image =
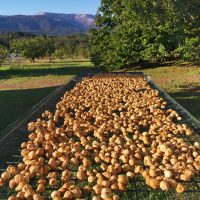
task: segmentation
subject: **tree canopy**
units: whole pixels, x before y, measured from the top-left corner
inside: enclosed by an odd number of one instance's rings
[[[14,40],[11,45],[12,50],[16,53],[20,54],[31,61],[32,62],[34,62],[36,58],[37,59],[51,55],[54,51],[55,49],[53,40],[51,38],[42,36],[38,36],[38,37],[27,38],[19,39]]]
[[[138,62],[142,63],[151,62],[161,62],[165,60],[174,59],[178,58],[182,60],[194,61],[200,58],[199,36],[200,2],[196,0],[136,0],[102,0],[101,5],[96,15],[96,23],[97,29],[92,29],[90,32],[90,50],[93,63],[97,65],[103,66],[110,70],[118,69],[122,67],[131,65]]]

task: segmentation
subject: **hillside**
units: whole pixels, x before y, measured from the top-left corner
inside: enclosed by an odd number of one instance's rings
[[[49,13],[39,13],[35,15],[22,15],[4,16],[0,15],[0,31],[1,33],[6,32],[25,32],[35,34],[59,35],[71,34],[78,33],[87,33],[89,28],[91,27],[95,27],[95,22],[94,17],[93,15],[81,14],[69,14]]]

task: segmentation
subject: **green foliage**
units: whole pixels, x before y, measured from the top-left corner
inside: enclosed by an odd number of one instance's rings
[[[43,52],[45,52],[45,56],[44,54],[43,57],[49,57],[54,53],[55,49],[55,42],[53,38],[49,37],[43,37],[39,39],[43,41],[42,42]]]
[[[16,53],[20,54],[31,61],[32,62],[34,62],[36,58],[37,59],[44,57],[50,56],[54,51],[55,49],[53,40],[51,38],[42,36],[37,36],[39,37],[28,38],[18,39],[13,41],[11,45],[12,50]]]
[[[191,39],[199,35],[199,21],[200,6],[197,0],[194,0],[193,4],[190,0],[153,0],[142,0],[138,1],[128,0],[103,0],[99,9],[96,15],[96,21],[97,29],[90,30],[90,53],[92,62],[96,65],[103,66],[110,70],[118,69],[132,64],[138,62],[161,62],[165,60],[172,59],[177,49],[180,51],[180,59],[189,60],[194,60],[198,58],[197,53],[199,50],[198,42]],[[192,49],[192,55],[188,55],[193,44],[195,44],[195,49]]]
[[[199,60],[200,58],[200,39],[196,37],[197,38],[186,38],[185,42],[180,47],[176,49],[176,52],[180,54],[181,59],[185,61],[192,61]]]
[[[8,33],[0,34],[0,44],[4,46],[9,49],[10,48],[10,44],[12,40],[16,39],[25,38],[35,37],[36,35],[31,34],[27,33],[19,32],[6,32]]]
[[[59,59],[64,59],[65,55],[65,49],[63,48],[59,48],[61,49],[56,49],[54,53],[53,52],[53,56]]]
[[[4,61],[7,57],[8,55],[8,51],[4,46],[0,45],[0,67]]]
[[[144,51],[141,52],[141,58],[142,56],[143,60],[148,61],[153,63],[156,62],[160,61],[161,62],[165,60],[168,54],[165,47],[161,42],[161,44],[157,43],[153,43],[151,44],[152,43],[148,44],[144,50]]]
[[[39,58],[46,57],[50,60],[54,58],[60,58],[58,59],[67,58],[72,58],[74,59],[82,57],[83,58],[89,58],[89,40],[88,35],[83,34],[79,34],[62,36],[50,36],[52,37],[44,36],[40,36],[24,33],[16,32],[12,32],[14,33],[8,33],[0,34],[0,45],[5,46],[11,52],[19,53],[20,54],[26,58],[30,59],[31,61],[32,62]]]
[[[71,35],[56,37],[54,38],[55,42],[56,49],[57,49],[55,53],[55,57],[59,58],[59,53],[62,58],[74,58],[79,57],[88,58],[89,56],[89,51],[88,36],[83,34],[77,34],[75,35]],[[62,57],[61,55],[62,53]]]

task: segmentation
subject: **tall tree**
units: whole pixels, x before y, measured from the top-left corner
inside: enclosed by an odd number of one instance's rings
[[[113,0],[102,0],[101,2],[101,6],[98,11],[96,15],[96,23],[97,29],[91,29],[90,32],[90,41],[89,39],[90,45],[90,54],[92,61],[95,65],[105,65],[107,64],[103,61],[106,61],[106,56],[109,56],[112,51],[112,47],[110,44],[110,40],[111,40],[110,36],[112,31],[116,25],[113,19],[113,13],[111,9],[112,3],[113,5]]]
[[[181,55],[184,51],[188,51],[188,44],[191,51],[191,43],[195,45],[194,52],[199,49],[198,44],[199,40],[198,35],[198,20],[199,14],[197,10],[199,11],[200,7],[193,9],[189,6],[189,0],[182,0],[187,2],[187,4],[183,4],[181,0],[134,0],[103,0],[96,16],[96,20],[97,30],[93,29],[90,33],[90,46],[92,61],[97,65],[106,66],[110,71],[125,66],[130,65],[136,62],[159,62],[171,58],[178,53]],[[188,56],[187,59],[190,60],[191,56],[185,53],[183,54]]]

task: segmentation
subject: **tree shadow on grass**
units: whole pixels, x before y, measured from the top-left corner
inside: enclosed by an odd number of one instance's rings
[[[10,124],[20,118],[33,106],[39,102],[49,94],[54,91],[57,87],[47,87],[49,88],[30,89],[20,90],[16,90],[0,91],[0,114],[1,112],[0,121],[0,132],[4,129]]]
[[[137,70],[143,70],[152,69],[160,67],[165,68],[163,67],[168,67],[172,66],[171,67],[175,66],[180,67],[178,66],[183,67],[188,67],[195,66],[199,67],[200,65],[200,63],[179,63],[176,61],[171,61],[167,62],[160,63],[156,63],[142,62],[144,63],[139,62],[134,64],[129,65],[131,66],[127,66],[122,70],[126,71],[139,69]]]
[[[80,66],[76,64],[72,64],[71,66],[54,68],[53,67],[45,68],[28,68],[16,68],[18,69],[13,68],[6,70],[4,70],[0,71],[0,80],[3,79],[8,79],[12,77],[35,77],[49,75],[77,75],[83,73],[97,73],[102,71],[102,68],[98,67],[94,67]]]
[[[187,110],[196,118],[200,121],[200,90],[199,90],[196,88],[192,88],[190,89],[185,89],[179,92],[170,93],[171,96]]]
[[[151,69],[161,67],[165,67],[174,66],[175,64],[175,62],[171,62],[157,63],[143,63],[137,62],[139,63],[131,64],[130,66],[126,66],[124,69],[124,71],[135,70],[135,69],[142,70]]]

